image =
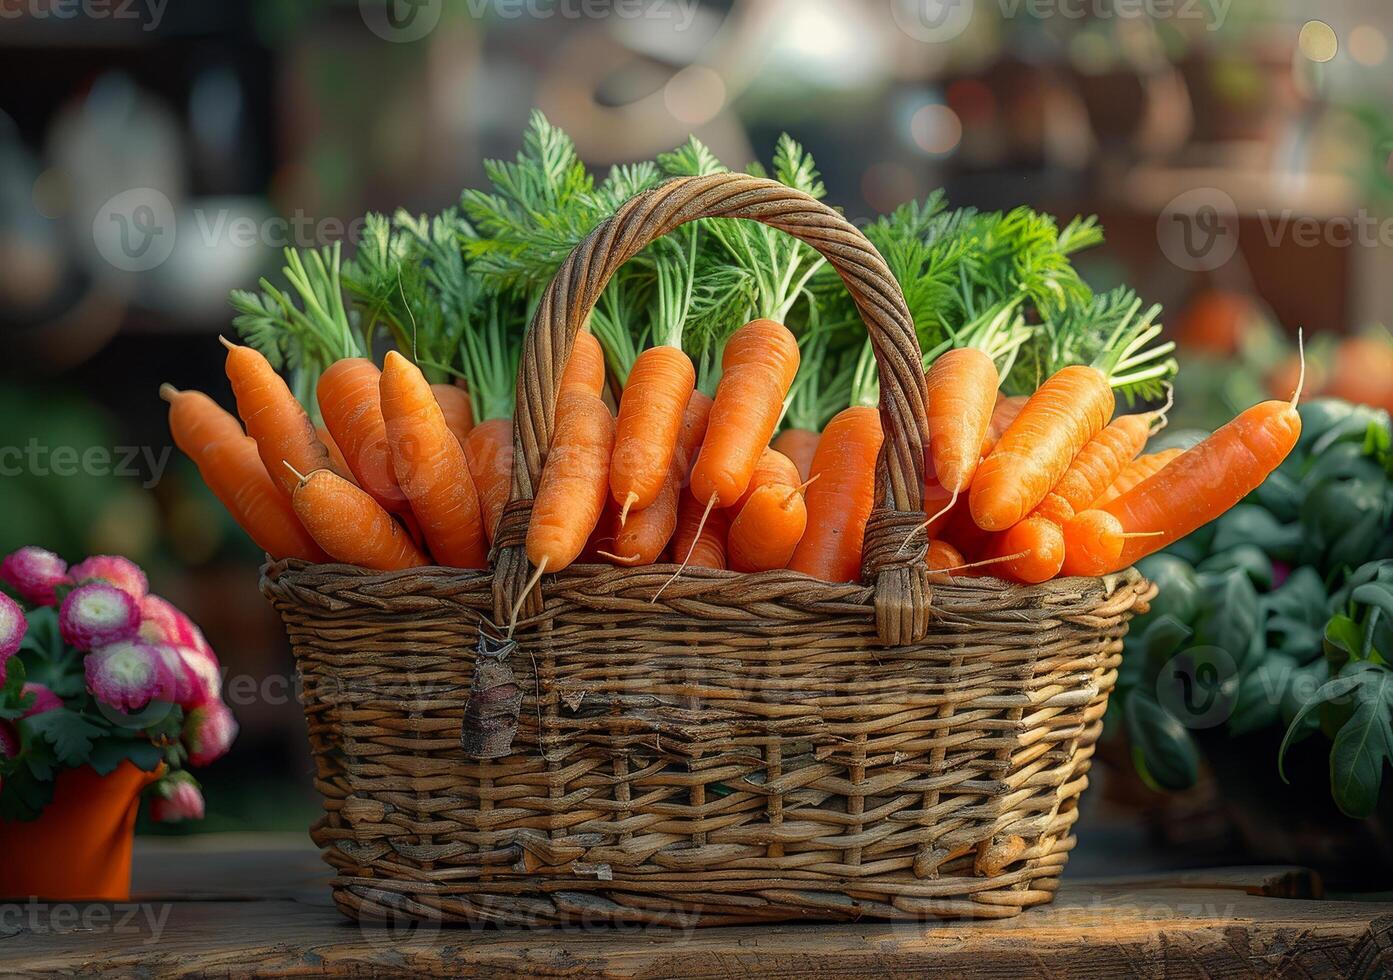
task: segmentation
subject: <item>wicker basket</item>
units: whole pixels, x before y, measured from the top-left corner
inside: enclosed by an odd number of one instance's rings
[[[519,379],[513,497],[498,534],[493,575],[433,568],[391,573],[287,561],[266,566],[261,586],[284,620],[303,681],[310,739],[327,812],[314,834],[335,874],[333,898],[347,915],[523,925],[610,922],[704,925],[796,919],[1007,917],[1051,899],[1074,839],[1072,828],[1131,612],[1144,608],[1152,587],[1133,573],[1020,587],[980,578],[929,587],[920,540],[902,548],[921,523],[924,387],[915,334],[897,285],[868,241],[835,211],[774,181],[729,174],[672,181],[628,203],[574,251],[546,293],[525,345]],[[690,569],[654,599],[674,567],[577,566],[545,579],[524,601],[514,640],[497,659],[475,657],[481,630],[491,635],[521,596],[529,570],[520,546],[549,435],[555,390],[576,330],[615,270],[654,238],[699,217],[754,218],[798,237],[823,253],[842,275],[870,330],[881,373],[885,447],[877,473],[877,506],[867,528],[863,584],[828,584],[789,571],[749,575]]]

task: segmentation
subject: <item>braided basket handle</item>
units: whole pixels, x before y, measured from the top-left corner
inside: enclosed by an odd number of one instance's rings
[[[750,218],[796,237],[822,254],[841,276],[869,330],[880,373],[880,411],[885,440],[876,471],[876,505],[866,529],[863,575],[872,581],[879,639],[890,646],[918,642],[928,630],[930,592],[922,549],[901,547],[922,521],[924,451],[927,444],[925,379],[916,333],[901,290],[881,256],[863,234],[835,210],[804,193],[773,180],[733,172],[674,179],[631,199],[573,250],[545,292],[527,335],[519,368],[514,432],[515,452],[511,498],[497,531],[494,588],[495,617],[505,623],[531,572],[523,548],[531,506],[549,445],[559,384],[576,335],[614,273],[650,243],[686,223],[701,218]],[[540,595],[534,591],[523,606],[525,616],[540,612]]]

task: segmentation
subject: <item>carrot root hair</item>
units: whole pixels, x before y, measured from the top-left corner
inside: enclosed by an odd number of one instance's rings
[[[622,566],[631,567],[643,557],[639,554],[627,556],[621,556],[605,550],[597,549],[594,553],[613,562]]]
[[[709,499],[700,521],[693,535],[692,543],[678,568],[663,584],[650,600],[650,604],[656,603],[666,588],[672,584],[685,570],[701,539],[704,528],[717,501],[718,497],[713,494]]]
[[[298,471],[289,460],[283,460],[283,465],[295,476],[298,481],[302,483],[307,480],[307,476]]]
[[[639,498],[637,493],[630,491],[627,495],[618,517],[619,527],[622,529],[626,524],[628,515],[633,505]]]
[[[1169,411],[1174,407],[1174,385],[1168,381],[1165,386],[1166,390],[1166,401],[1161,407],[1152,413],[1153,421],[1148,435],[1154,436],[1164,430],[1169,425]]]
[[[513,635],[521,609],[530,593],[536,586],[545,571],[549,556],[543,556],[534,573],[527,581],[518,598],[510,610],[509,620],[505,636],[510,639]]]
[[[1307,367],[1304,355],[1304,332],[1302,328],[1298,328],[1299,373],[1297,386],[1290,403],[1294,410],[1297,406],[1305,385]]]
[[[950,574],[956,571],[960,571],[1014,561],[1029,555],[1031,551],[1022,551],[1017,553],[944,568],[930,570],[934,574]]]
[[[951,510],[958,501],[960,490],[954,490],[947,504],[942,507],[939,512],[930,517],[924,522],[913,529],[897,551],[895,557],[899,557],[920,532],[924,532],[926,536],[925,551],[927,555],[927,531],[932,524]]]

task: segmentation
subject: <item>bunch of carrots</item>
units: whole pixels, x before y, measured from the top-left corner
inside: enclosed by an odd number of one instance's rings
[[[337,247],[287,254],[285,290],[263,279],[260,292],[232,295],[243,345],[224,340],[236,416],[202,393],[163,387],[175,440],[233,516],[271,557],[344,562],[384,571],[433,564],[485,569],[511,485],[513,388],[522,336],[545,288],[572,246],[630,197],[670,178],[725,169],[696,139],[654,161],[613,168],[597,185],[564,135],[536,113],[516,161],[488,163],[489,189],[464,191],[459,206],[434,217],[369,215],[356,255],[345,264]],[[788,569],[833,582],[858,580],[882,443],[876,365],[859,316],[833,269],[810,247],[754,222],[702,220],[681,227],[619,269],[575,340],[560,382],[553,429],[524,545],[537,576],[589,561],[636,567],[663,562],[749,573]],[[1186,452],[1144,453],[1168,406],[1115,415],[1118,401],[1160,403],[1176,366],[1155,315],[1126,289],[1096,296],[1074,270],[1071,255],[1102,240],[1092,220],[1065,224],[1023,208],[1003,215],[948,209],[938,195],[878,220],[867,231],[903,289],[924,354],[930,441],[925,453],[925,521],[904,548],[937,576],[988,575],[1027,583],[1117,571],[1220,515],[1260,483],[1294,446],[1301,425],[1292,401],[1263,402]],[[825,192],[809,154],[784,136],[768,175],[818,198]]]

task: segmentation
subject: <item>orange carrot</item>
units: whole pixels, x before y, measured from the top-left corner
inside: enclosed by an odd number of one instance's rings
[[[1115,499],[1158,472],[1183,452],[1181,448],[1172,448],[1139,457],[1125,467],[1104,492],[1091,505],[1099,507]]]
[[[983,444],[983,456],[988,455],[1029,399],[1029,396],[1006,396],[998,392],[997,400],[993,411],[986,438]]]
[[[499,522],[510,496],[514,447],[511,418],[493,418],[482,422],[470,430],[464,445],[467,465],[480,501],[484,529],[490,544],[494,540]]]
[[[1150,435],[1156,415],[1149,413],[1120,416],[1105,427],[1082,448],[1052,491],[1065,500],[1074,511],[1083,510],[1100,497],[1140,452]]]
[[[925,560],[931,573],[928,579],[936,584],[943,584],[951,581],[951,571],[961,568],[965,565],[965,558],[953,545],[940,539],[930,539]]]
[[[952,493],[960,493],[967,489],[977,468],[983,443],[987,436],[997,397],[999,377],[995,363],[987,353],[975,348],[966,347],[947,351],[935,360],[926,375],[928,395],[928,423],[930,453],[940,483]]]
[[[773,483],[798,486],[804,482],[801,478],[796,464],[785,455],[771,447],[766,447],[761,455],[744,494],[729,506],[732,514],[738,514],[757,490],[763,485]]]
[[[383,571],[423,566],[429,562],[412,542],[403,527],[367,493],[328,469],[320,469],[304,475],[294,474],[297,481],[293,496],[293,504],[296,515],[318,545],[331,557],[341,562]]]
[[[788,428],[780,432],[772,444],[772,448],[786,456],[797,466],[801,482],[809,479],[813,460],[820,437],[820,433],[808,429]]]
[[[614,417],[597,393],[564,385],[556,404],[553,436],[534,503],[526,539],[528,561],[539,571],[561,572],[578,558],[603,514],[609,483],[609,466],[615,435]]]
[[[408,509],[406,498],[397,481],[380,403],[379,389],[380,371],[373,362],[365,358],[341,358],[324,371],[317,384],[317,401],[326,426],[347,463],[355,481],[385,509],[392,512],[402,512]]]
[[[239,421],[204,393],[196,391],[181,391],[168,384],[162,384],[159,390],[160,395],[169,405],[169,425],[176,445],[196,463],[205,447],[216,442],[243,438],[245,434]]]
[[[579,330],[575,336],[571,353],[563,373],[559,390],[563,392],[573,388],[589,392],[598,397],[602,395],[605,387],[605,365],[603,349],[594,335],[587,330]]]
[[[474,424],[472,404],[468,393],[458,385],[439,383],[430,385],[447,425],[462,447]]]
[[[1223,514],[1256,488],[1292,451],[1301,432],[1301,419],[1292,401],[1268,401],[1249,408],[1199,444],[1177,457],[1153,476],[1100,508],[1118,519],[1127,538],[1120,557],[1108,571],[1123,568],[1160,549]]]
[[[219,441],[206,446],[195,461],[206,484],[252,541],[274,559],[296,558],[315,563],[327,561],[327,557],[298,519],[289,501],[267,473],[258,453],[255,441],[246,435]]]
[[[1083,446],[1106,425],[1114,407],[1114,396],[1107,377],[1095,367],[1071,366],[1061,369],[1038,389],[1008,428],[989,457],[980,464],[970,490],[969,503],[974,521],[986,531],[1003,531],[1013,526],[1031,512],[1058,482]]]
[[[419,369],[396,351],[388,352],[380,379],[380,403],[397,483],[405,493],[431,554],[437,563],[454,568],[484,568],[487,564],[487,538],[483,530],[479,500],[461,445],[447,425],[434,393]]]
[[[346,460],[335,442],[326,426],[322,425],[316,426],[316,433],[327,452],[331,461],[331,468],[339,475],[352,480],[351,472]]]
[[[224,338],[219,338],[227,349],[226,373],[232,386],[239,414],[248,434],[254,439],[267,473],[289,498],[299,483],[285,467],[286,462],[302,473],[331,467],[332,463],[325,448],[318,438],[313,424],[284,381],[262,354],[252,348],[234,344]]]
[[[1125,542],[1125,533],[1121,523],[1116,517],[1102,510],[1090,509],[1081,512],[1063,527],[1066,553],[1061,572],[1067,576],[1094,576],[1105,574],[1120,560]]]
[[[690,358],[681,349],[670,346],[656,346],[643,351],[635,360],[620,402],[610,480],[612,496],[623,506],[625,517],[631,508],[646,509],[655,501],[668,479],[685,411],[695,387],[695,371]]]
[[[864,530],[874,503],[876,467],[883,439],[879,410],[874,407],[855,405],[840,412],[827,426],[820,441],[812,469],[812,478],[816,480],[807,490],[808,528],[787,567],[827,581],[838,582],[856,581],[860,578]]]
[[[712,400],[702,392],[694,390],[689,398],[669,472],[669,477],[652,505],[630,513],[615,535],[611,558],[622,565],[635,566],[651,564],[659,558],[675,532],[680,498],[691,464],[699,449],[707,426]]]
[[[764,483],[751,495],[730,526],[727,545],[729,568],[741,572],[758,572],[786,568],[807,527],[808,511],[799,486],[780,483]]]
[[[723,569],[727,568],[725,545],[728,535],[729,513],[723,509],[708,509],[688,490],[683,490],[679,504],[676,529],[671,544],[670,555],[673,562],[692,567]]]
[[[744,495],[762,452],[770,442],[798,368],[800,356],[796,340],[786,327],[769,319],[753,320],[735,331],[728,340],[722,358],[723,371],[708,424],[708,432],[692,475],[692,492],[704,504],[729,504]]]
[[[998,567],[1010,580],[1033,584],[1046,581],[1058,575],[1065,560],[1065,535],[1056,523],[1039,516],[1030,516],[1000,535],[993,550],[993,557],[1006,558]]]

